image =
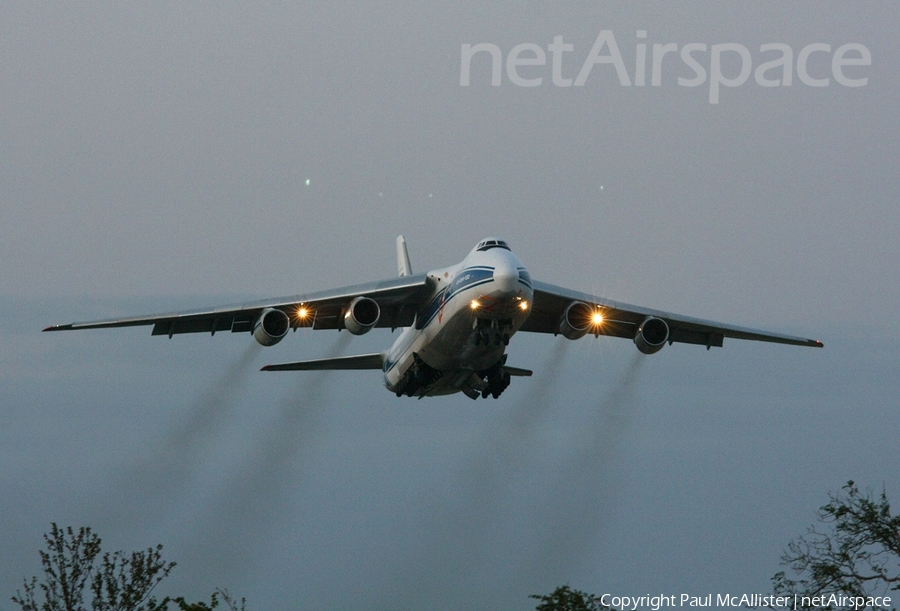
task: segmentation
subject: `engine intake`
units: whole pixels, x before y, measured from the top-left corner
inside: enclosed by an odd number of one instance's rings
[[[653,354],[662,349],[669,337],[669,330],[668,326],[664,320],[654,317],[647,317],[641,324],[634,338],[634,342],[640,352],[647,354]]]
[[[584,336],[588,331],[592,323],[593,308],[584,302],[573,301],[566,309],[560,319],[558,326],[558,333],[571,340],[575,340]]]
[[[273,346],[282,340],[290,327],[290,321],[288,315],[281,310],[269,308],[263,311],[259,318],[255,321],[253,329],[253,335],[257,342],[264,346]]]
[[[344,327],[351,333],[355,335],[363,335],[372,329],[377,323],[380,317],[380,309],[376,301],[367,297],[360,296],[353,299],[345,310],[344,317]]]

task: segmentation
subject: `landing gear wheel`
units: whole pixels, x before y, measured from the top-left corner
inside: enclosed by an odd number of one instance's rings
[[[490,392],[493,398],[497,399],[510,384],[511,380],[511,376],[508,372],[504,371],[502,375],[493,380],[490,386]]]

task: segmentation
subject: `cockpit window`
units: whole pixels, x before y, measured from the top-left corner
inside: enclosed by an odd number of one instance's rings
[[[506,250],[510,250],[510,249],[506,242],[501,240],[488,239],[490,240],[484,240],[477,245],[476,251],[485,251],[489,250],[493,248],[502,248]]]

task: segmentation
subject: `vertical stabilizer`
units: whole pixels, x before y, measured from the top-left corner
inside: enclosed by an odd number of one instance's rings
[[[400,277],[408,276],[412,275],[412,272],[407,248],[405,239],[401,234],[396,240],[398,271]]]

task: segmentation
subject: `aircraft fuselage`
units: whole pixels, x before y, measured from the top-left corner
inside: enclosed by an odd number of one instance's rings
[[[508,384],[509,376],[503,379],[503,366],[505,346],[528,317],[533,297],[533,290],[530,276],[520,260],[501,240],[488,239],[483,241],[458,265],[428,272],[434,289],[427,306],[418,313],[415,325],[404,329],[386,355],[383,370],[385,387],[399,395],[430,396],[461,391],[470,396],[480,393],[501,392]]]

